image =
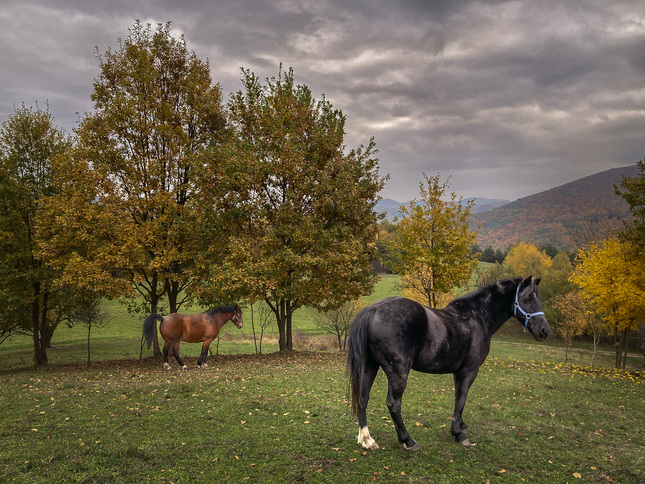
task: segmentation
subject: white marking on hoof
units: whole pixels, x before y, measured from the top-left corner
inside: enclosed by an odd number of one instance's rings
[[[465,447],[471,447],[473,444],[468,440],[470,439],[465,439],[459,443]]]
[[[375,441],[370,435],[368,427],[360,428],[358,436],[358,441],[365,449],[374,451],[379,449],[378,445]]]
[[[164,365],[164,369],[169,370],[171,368],[170,364],[165,362]]]
[[[185,365],[184,365],[180,368],[183,370],[187,370],[189,368]]]
[[[208,365],[207,363],[203,363],[201,366],[201,368],[205,368],[209,366]]]

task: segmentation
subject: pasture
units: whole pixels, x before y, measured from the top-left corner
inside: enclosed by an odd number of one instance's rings
[[[327,351],[314,351],[326,337],[307,321],[306,313],[296,323],[298,352],[278,355],[269,333],[261,356],[255,353],[248,310],[244,315],[245,326],[240,332],[232,325],[223,327],[218,356],[209,357],[207,369],[196,369],[200,345],[181,344],[189,370],[166,369],[146,351],[139,361],[142,316],[131,317],[116,303],[109,303],[110,324],[92,334],[92,365],[86,362],[86,331],[81,327],[59,329],[50,352],[50,365],[37,369],[31,367],[29,341],[16,340],[0,346],[0,482],[159,482],[377,482],[602,482],[645,483],[645,376],[641,357],[630,359],[628,371],[612,370],[613,354],[597,356],[595,368],[590,368],[590,349],[581,346],[570,350],[570,363],[564,364],[564,349],[555,342],[537,343],[529,336],[510,332],[493,338],[491,354],[471,389],[464,413],[474,447],[464,448],[453,441],[449,431],[454,399],[452,376],[412,373],[403,400],[403,418],[422,450],[411,453],[401,450],[385,402],[387,383],[381,371],[373,387],[368,412],[371,433],[382,448],[375,452],[364,451],[356,441],[359,426],[349,407],[345,357],[330,345]],[[387,279],[378,286],[383,292],[394,291]]]

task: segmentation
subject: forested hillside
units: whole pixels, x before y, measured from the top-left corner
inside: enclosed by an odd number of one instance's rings
[[[520,199],[489,211],[474,214],[472,218],[472,228],[478,232],[477,244],[481,247],[491,246],[496,249],[504,249],[511,245],[521,241],[537,245],[550,244],[561,250],[571,251],[575,250],[588,241],[603,235],[611,224],[620,225],[622,220],[630,216],[627,203],[614,193],[614,185],[620,184],[623,176],[634,177],[638,172],[637,165],[607,170],[546,191]]]

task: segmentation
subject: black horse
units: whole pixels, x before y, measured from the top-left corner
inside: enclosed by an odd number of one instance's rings
[[[539,341],[549,336],[550,329],[541,307],[542,303],[537,287],[540,280],[525,277],[499,281],[454,300],[441,310],[434,310],[403,297],[387,297],[365,308],[354,319],[348,339],[348,366],[352,391],[352,409],[358,415],[359,427],[358,441],[365,449],[376,450],[378,446],[368,431],[366,413],[370,390],[378,371],[382,367],[388,379],[387,405],[396,429],[399,441],[405,450],[418,450],[419,446],[408,434],[401,416],[401,403],[410,369],[433,374],[454,373],[455,403],[451,427],[451,432],[456,441],[465,446],[471,445],[467,437],[468,426],[463,422],[462,415],[468,392],[489,352],[492,335],[513,315]]]

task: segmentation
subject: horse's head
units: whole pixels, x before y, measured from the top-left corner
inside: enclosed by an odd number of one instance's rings
[[[237,305],[235,305],[235,309],[233,313],[233,318],[232,316],[231,321],[235,324],[238,329],[241,329],[243,326],[242,313],[241,308]]]
[[[530,331],[536,340],[542,340],[547,338],[550,332],[550,327],[542,310],[542,300],[537,287],[540,281],[540,277],[533,280],[531,275],[521,281],[518,285],[513,306],[513,314],[523,325],[526,330]]]

